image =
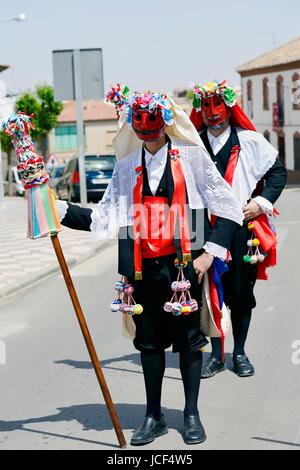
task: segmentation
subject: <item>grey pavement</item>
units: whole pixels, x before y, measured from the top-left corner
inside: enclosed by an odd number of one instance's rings
[[[272,270],[269,282],[260,281],[256,288],[258,306],[254,313],[247,351],[256,368],[256,376],[242,380],[232,373],[230,355],[233,339],[226,340],[228,370],[201,384],[200,411],[208,438],[204,444],[190,447],[184,444],[180,433],[182,425],[183,392],[178,367],[178,357],[168,350],[163,395],[164,413],[170,429],[170,433],[139,449],[169,450],[222,449],[269,449],[300,450],[300,292],[299,285],[300,263],[299,237],[300,229],[300,189],[286,190],[278,206],[280,213],[277,223],[279,239],[279,266]],[[61,275],[57,274],[46,279],[18,298],[0,304],[0,339],[6,347],[6,365],[0,365],[0,449],[107,449],[113,451],[119,447],[109,418]],[[144,388],[139,356],[130,342],[121,336],[121,322],[119,314],[112,314],[108,307],[114,295],[113,285],[116,279],[116,247],[114,243],[106,246],[101,253],[73,268],[72,273],[113,399],[116,404],[128,444],[134,428],[138,425],[144,414]]]
[[[26,238],[27,230],[27,203],[24,198],[16,197],[5,198],[5,207],[0,210],[0,299],[9,295],[13,295],[21,289],[26,287],[54,272],[59,269],[56,257],[49,237],[36,240],[31,240]],[[59,236],[64,253],[69,265],[73,265],[82,260],[92,255],[103,246],[103,241],[96,240],[92,238],[90,233],[70,230],[65,228]]]

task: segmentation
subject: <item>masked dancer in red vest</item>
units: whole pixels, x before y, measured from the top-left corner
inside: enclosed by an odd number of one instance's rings
[[[114,140],[117,162],[110,182],[103,198],[96,209],[82,208],[73,204],[58,201],[62,224],[74,229],[89,230],[100,237],[114,237],[117,233],[119,246],[119,273],[127,285],[125,292],[133,295],[137,306],[122,305],[125,329],[132,334],[135,348],[140,351],[145,384],[147,404],[145,417],[131,439],[131,445],[147,444],[168,431],[166,423],[161,411],[161,392],[165,366],[165,350],[171,346],[178,353],[185,397],[183,439],[188,444],[196,444],[204,441],[206,437],[198,413],[198,401],[202,364],[202,348],[208,342],[200,330],[201,284],[202,275],[211,267],[215,256],[225,259],[234,234],[242,223],[243,215],[240,205],[234,196],[231,189],[218,172],[189,118],[167,95],[159,93],[129,94],[128,88],[117,85],[108,93],[108,99],[116,106],[119,117],[119,130]],[[207,208],[219,219],[212,229],[207,215]],[[184,273],[184,279],[178,277],[178,273]]]
[[[240,377],[254,376],[255,370],[245,353],[245,345],[251,319],[252,310],[256,305],[253,289],[257,278],[266,279],[266,268],[276,263],[276,237],[271,219],[274,214],[274,205],[285,186],[287,173],[285,168],[277,158],[278,152],[255,128],[236,101],[236,92],[224,81],[219,83],[214,81],[201,86],[197,84],[194,88],[193,109],[190,117],[198,132],[216,168],[231,186],[235,195],[239,201],[245,217],[243,226],[236,232],[230,248],[231,258],[229,269],[222,277],[225,303],[230,307],[234,341],[233,359],[234,371]],[[204,367],[202,377],[208,378],[225,369],[223,343],[221,338],[212,338],[212,353]]]

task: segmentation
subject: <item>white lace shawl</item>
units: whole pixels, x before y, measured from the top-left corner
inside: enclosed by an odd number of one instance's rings
[[[278,152],[264,137],[263,135],[255,131],[245,130],[241,128],[236,128],[237,131],[241,149],[236,169],[234,175],[232,186],[233,191],[235,195],[240,202],[242,207],[244,207],[251,196],[257,184],[275,162]]]
[[[186,182],[189,200],[189,206],[193,209],[199,209],[208,208],[212,214],[229,219],[242,224],[243,216],[240,204],[234,196],[230,187],[221,176],[207,152],[202,146],[190,145],[172,138],[172,148],[178,148],[180,152],[180,159]],[[91,232],[99,238],[115,238],[119,228],[133,225],[133,190],[135,186],[137,177],[135,169],[141,165],[141,147],[117,162],[111,179],[103,198],[92,212]]]

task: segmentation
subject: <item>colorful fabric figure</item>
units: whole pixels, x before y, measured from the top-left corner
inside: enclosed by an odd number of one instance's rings
[[[30,136],[30,132],[34,127],[31,121],[32,117],[20,112],[12,115],[7,122],[3,124],[3,131],[12,138],[12,142],[15,149],[18,161],[17,170],[24,187],[27,191],[28,209],[28,237],[34,239],[57,233],[61,230],[58,212],[53,191],[49,188],[48,183],[49,177],[45,169],[43,158],[38,154],[35,146]]]

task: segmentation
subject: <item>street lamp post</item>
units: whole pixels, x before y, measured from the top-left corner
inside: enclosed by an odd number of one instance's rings
[[[27,19],[27,15],[23,13],[21,13],[16,17],[8,19],[0,20],[0,23],[6,23],[15,21],[20,22],[26,21]]]
[[[0,143],[0,209],[5,206],[4,205],[4,186],[3,175],[2,160],[2,156],[1,141]],[[23,22],[27,20],[27,16],[25,13],[21,13],[16,17],[4,20],[0,20],[1,24],[15,21],[18,22]]]

